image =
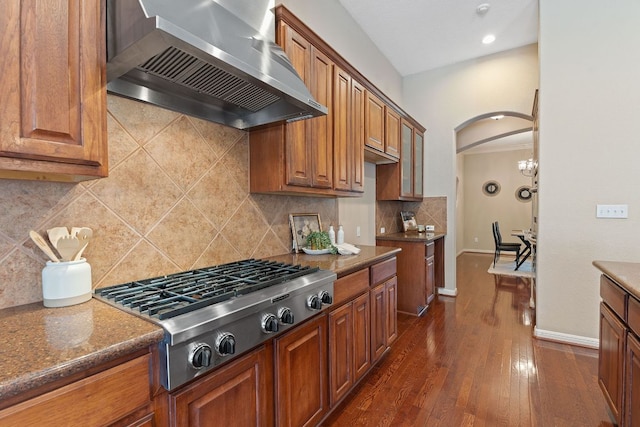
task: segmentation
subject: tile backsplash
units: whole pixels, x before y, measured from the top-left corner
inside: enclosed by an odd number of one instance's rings
[[[416,220],[418,224],[429,225],[434,225],[436,231],[446,233],[447,231],[447,208],[446,204],[447,200],[445,196],[437,197],[426,197],[420,202],[380,201],[376,201],[376,230],[380,230],[383,226],[386,233],[390,233],[401,232],[403,229],[400,214],[401,211],[413,211],[416,215]]]
[[[93,287],[107,286],[141,278],[153,277],[178,271],[253,257],[259,258],[289,252],[291,245],[288,213],[319,212],[323,224],[338,223],[338,203],[336,199],[248,194],[248,133],[120,97],[108,95],[109,177],[77,184],[34,181],[0,180],[0,309],[42,300],[41,273],[47,259],[27,236],[32,228],[45,236],[47,229],[56,226],[86,226],[93,229],[94,236],[84,254],[92,268]]]

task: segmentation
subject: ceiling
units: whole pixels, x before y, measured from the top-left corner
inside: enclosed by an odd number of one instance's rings
[[[537,42],[538,26],[538,0],[338,0],[401,75],[405,76],[527,45]],[[464,155],[508,150],[531,149],[533,145],[531,132],[525,132],[485,143],[464,151]],[[489,45],[483,45],[482,38],[488,34],[494,34],[497,40]],[[483,14],[477,12],[479,5],[489,5],[488,11]]]
[[[338,0],[401,75],[405,76],[467,60],[507,50],[537,42],[538,22],[538,0]],[[486,34],[495,34],[496,41],[489,45],[483,45],[481,41]],[[489,10],[483,14],[477,14],[477,7],[482,4],[489,4]]]

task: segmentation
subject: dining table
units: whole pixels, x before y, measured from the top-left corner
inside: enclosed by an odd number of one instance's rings
[[[521,254],[519,259],[516,262],[514,270],[517,271],[532,254],[533,248],[535,244],[535,239],[532,235],[531,230],[512,230],[511,236],[518,237],[525,246],[525,247]]]

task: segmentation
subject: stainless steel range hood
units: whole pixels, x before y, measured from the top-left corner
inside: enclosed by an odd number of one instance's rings
[[[258,31],[213,0],[107,0],[107,90],[111,92],[240,129],[246,129],[274,122],[298,120],[327,114],[327,108],[315,101],[281,48],[271,41],[262,37]]]

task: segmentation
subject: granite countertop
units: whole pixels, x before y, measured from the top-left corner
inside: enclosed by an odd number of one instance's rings
[[[640,300],[640,263],[608,261],[601,261],[597,260],[593,261],[593,265],[604,273],[625,289],[638,300]]]
[[[0,310],[0,372],[0,399],[5,400],[17,395],[137,351],[161,341],[164,335],[163,329],[159,326],[95,299],[84,303],[62,308],[45,308],[41,302]],[[311,255],[290,253],[268,258],[278,261],[310,266],[333,271],[340,277],[393,256],[402,250],[396,248],[373,246],[360,246],[361,252],[356,255]]]
[[[324,270],[332,270],[340,277],[369,266],[399,253],[402,249],[382,246],[358,246],[361,250],[359,254],[355,255],[334,255],[330,254],[316,255],[308,255],[304,253],[293,253],[280,255],[267,258],[276,261],[313,267],[318,267]]]
[[[416,231],[410,231],[406,232],[402,232],[386,234],[381,234],[376,236],[376,240],[402,241],[415,242],[427,242],[434,241],[441,238],[445,237],[446,233],[437,231],[433,232],[426,232],[420,233]]]
[[[4,400],[21,393],[71,375],[147,347],[162,340],[164,333],[161,327],[94,299],[84,303],[63,308],[45,308],[41,302],[0,310],[0,399]]]

